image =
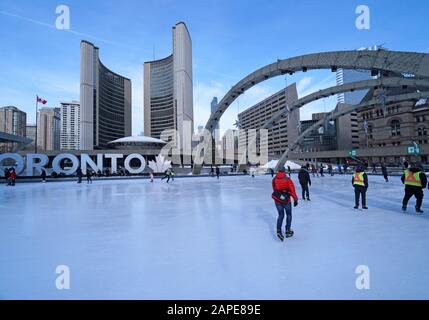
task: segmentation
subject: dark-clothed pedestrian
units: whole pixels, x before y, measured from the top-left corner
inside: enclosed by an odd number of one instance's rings
[[[81,168],[78,168],[76,172],[77,178],[78,176],[78,182],[76,183],[81,183],[82,181],[83,173]]]
[[[361,167],[358,167],[355,173],[352,178],[352,184],[354,188],[355,196],[355,209],[359,209],[359,203],[361,197],[362,203],[362,209],[369,209],[366,205],[366,194],[368,187],[368,177],[367,175]]]
[[[306,167],[303,166],[300,170],[298,174],[299,183],[300,183],[302,190],[302,199],[310,201],[309,190],[309,186],[311,186],[311,180],[310,175],[306,168]]]
[[[416,203],[415,208],[416,214],[420,214],[424,212],[421,209],[423,199],[424,195],[423,189],[425,189],[427,185],[427,179],[426,175],[421,168],[416,166],[412,166],[404,172],[401,178],[401,180],[405,186],[405,192],[403,200],[402,208],[403,212],[406,212],[408,203],[410,199],[414,196],[416,199]]]
[[[388,176],[388,172],[386,167],[384,163],[382,163],[381,166],[382,174],[386,182],[389,182]]]

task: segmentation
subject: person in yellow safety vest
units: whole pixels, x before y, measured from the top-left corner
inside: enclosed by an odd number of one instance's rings
[[[423,190],[427,185],[427,178],[425,174],[422,169],[416,166],[413,166],[406,170],[405,170],[401,178],[402,183],[405,185],[405,194],[403,200],[402,210],[405,213],[407,209],[407,205],[411,197],[415,196],[416,200],[415,211],[416,209],[416,214],[420,214],[424,212],[421,209],[423,199],[424,195]]]
[[[355,209],[359,209],[359,201],[361,197],[362,199],[362,209],[363,209],[367,210],[368,208],[366,205],[366,192],[368,188],[368,177],[367,175],[364,171],[362,167],[358,167],[355,173],[352,178],[352,184],[354,188],[355,194]]]

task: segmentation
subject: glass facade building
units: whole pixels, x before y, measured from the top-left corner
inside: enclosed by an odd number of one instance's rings
[[[114,140],[131,135],[131,80],[120,75],[112,71],[102,64],[99,58],[99,49],[92,44],[86,41],[81,41],[81,71],[80,104],[81,108],[80,115],[80,150],[90,150],[107,147],[108,143]]]
[[[163,59],[145,62],[144,67],[144,132],[146,136],[150,136],[156,138],[161,138],[162,132],[177,130],[181,141],[187,128],[185,122],[189,122],[189,126],[193,131],[193,87],[192,64],[192,43],[189,32],[186,26],[183,22],[179,22],[173,28],[173,53],[169,56]]]

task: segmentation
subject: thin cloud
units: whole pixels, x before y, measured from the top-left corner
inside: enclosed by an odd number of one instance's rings
[[[91,39],[91,40],[108,44],[124,48],[135,50],[139,50],[139,48],[138,48],[120,43],[101,38],[88,34],[80,32],[70,29],[63,29],[65,30],[60,30],[60,31],[69,33],[77,36],[81,38]],[[0,15],[1,14],[19,19],[23,21],[28,22],[49,28],[51,29],[58,30],[55,26],[55,25],[40,21],[13,13],[5,11],[0,11]]]

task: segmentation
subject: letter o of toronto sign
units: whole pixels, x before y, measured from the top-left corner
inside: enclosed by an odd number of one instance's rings
[[[138,174],[142,173],[145,169],[146,165],[146,161],[144,157],[142,155],[138,154],[131,154],[127,156],[124,162],[124,166],[126,170],[132,174]],[[133,168],[132,168],[130,164],[133,159],[137,159],[140,160],[140,167],[135,169]]]
[[[72,175],[76,172],[80,165],[80,161],[79,160],[75,155],[67,153],[63,153],[65,154],[60,154],[55,157],[52,162],[52,169],[58,174],[62,173],[66,175]],[[65,159],[69,159],[72,163],[72,167],[69,169],[63,169],[61,166],[61,161]]]
[[[3,170],[8,167],[3,165],[3,161],[7,159],[11,159],[15,161],[15,170],[17,175],[19,175],[24,169],[25,164],[24,161],[23,157],[18,154],[14,153],[3,153],[5,154],[0,154],[0,166],[1,172],[0,174],[3,175]]]

